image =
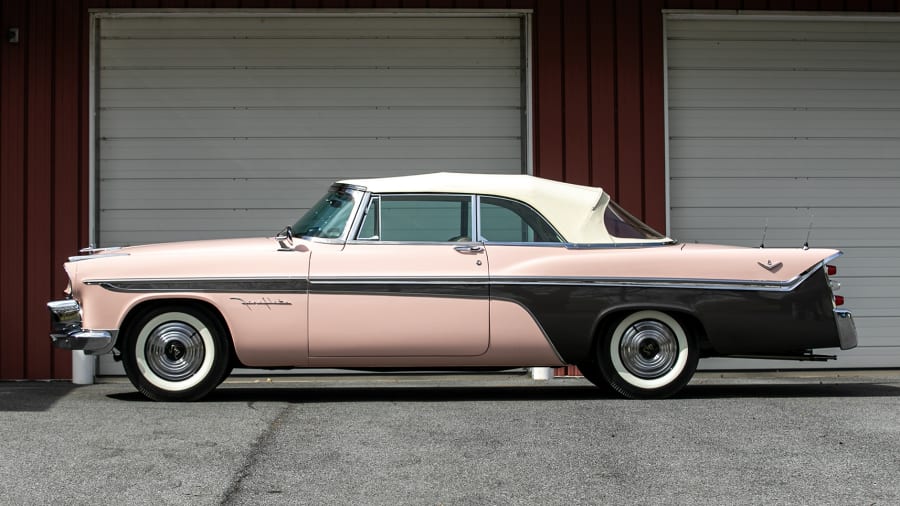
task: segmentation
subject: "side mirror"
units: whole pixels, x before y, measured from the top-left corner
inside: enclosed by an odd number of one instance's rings
[[[293,235],[292,230],[290,226],[286,226],[282,231],[278,233],[275,238],[279,242],[279,247],[278,251],[294,251],[293,244]]]

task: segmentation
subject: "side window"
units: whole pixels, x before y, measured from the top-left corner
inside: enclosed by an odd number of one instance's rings
[[[556,232],[538,213],[528,206],[512,200],[494,197],[482,196],[480,202],[481,238],[486,241],[526,243],[530,242],[559,243],[562,239]]]
[[[361,240],[428,242],[471,241],[471,197],[454,195],[382,195],[372,199],[357,237]]]

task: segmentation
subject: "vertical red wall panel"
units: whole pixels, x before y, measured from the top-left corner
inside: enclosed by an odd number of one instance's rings
[[[534,141],[535,147],[534,158],[535,174],[551,179],[564,180],[563,137],[562,69],[562,25],[560,4],[548,2],[538,3],[535,19],[535,46],[534,119]]]
[[[134,8],[147,9],[152,9],[161,7],[160,0],[133,0],[133,4]]]
[[[240,7],[246,9],[261,9],[267,7],[267,0],[241,0]]]
[[[616,76],[615,69],[616,45],[615,0],[592,0],[588,6],[589,10],[588,17],[590,29],[590,111],[590,148],[591,184],[603,188],[617,199],[617,173],[615,169],[617,164],[616,105]]]
[[[810,11],[819,9],[819,4],[818,0],[794,0],[793,8],[796,10],[805,10]]]
[[[880,11],[893,11],[897,9],[897,4],[896,0],[870,0],[871,10]]]
[[[618,181],[617,198],[621,205],[635,214],[640,214],[643,206],[642,113],[642,101],[641,16],[641,3],[624,0],[617,0],[616,7],[617,36],[616,41],[617,118],[617,148],[618,156],[617,177]]]
[[[509,0],[509,8],[514,9],[534,9],[536,0]]]
[[[25,150],[26,106],[26,82],[28,29],[26,3],[13,0],[4,0],[0,5],[0,18],[4,23],[3,28],[19,27],[19,43],[9,43],[4,39],[0,40],[0,77],[2,81],[0,88],[0,181],[0,232],[3,242],[0,254],[0,316],[2,338],[0,342],[0,379],[25,378],[24,307],[23,299],[24,287],[24,248],[25,184],[24,175],[27,162]]]
[[[650,225],[658,230],[666,230],[666,195],[665,117],[664,84],[665,80],[663,36],[662,0],[644,0],[642,4],[642,40],[642,88],[643,150],[642,154],[644,171],[643,179],[644,205],[642,218]]]
[[[794,9],[794,4],[793,0],[769,0],[767,8],[770,10],[782,10],[786,11]]]
[[[743,0],[743,4],[741,8],[748,10],[764,10],[767,8],[768,4],[767,0]],[[674,8],[669,5],[667,5],[667,8]]]
[[[28,23],[25,34],[28,53],[27,80],[26,158],[27,162],[25,201],[25,276],[26,282],[24,287],[25,323],[23,336],[25,340],[25,376],[33,378],[50,378],[52,369],[52,358],[51,347],[47,335],[48,328],[45,305],[50,296],[52,244],[49,232],[53,230],[48,183],[51,179],[52,129],[53,39],[53,0],[32,0],[29,4]]]
[[[54,225],[52,237],[53,250],[51,300],[60,298],[67,283],[67,278],[62,266],[66,259],[77,251],[87,233],[87,201],[81,198],[82,174],[87,175],[88,124],[82,120],[81,107],[87,112],[87,94],[83,94],[82,76],[87,77],[87,50],[81,50],[87,40],[87,30],[80,27],[87,22],[86,8],[96,6],[98,2],[82,6],[77,2],[58,2],[55,14],[54,67],[52,143],[53,163],[50,195],[53,204],[52,209]],[[52,378],[66,378],[71,376],[71,353],[64,350],[54,350]]]
[[[691,6],[694,9],[699,9],[708,10],[717,8],[717,4],[716,0],[693,0]]]
[[[717,8],[720,9],[733,10],[737,10],[741,8],[741,0],[718,0],[717,4]]]
[[[819,9],[825,11],[840,11],[845,8],[845,4],[844,0],[820,0],[819,5]]]
[[[580,184],[590,184],[589,143],[589,115],[590,111],[587,9],[587,2],[583,0],[566,0],[562,2],[563,16],[563,79],[564,125],[563,129],[564,149],[564,163],[563,176],[565,181]]]

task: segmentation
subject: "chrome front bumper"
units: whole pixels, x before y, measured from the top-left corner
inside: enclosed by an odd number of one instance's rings
[[[857,333],[854,321],[849,310],[835,308],[834,315],[837,327],[840,347],[843,351],[857,347]]]
[[[102,354],[110,352],[115,344],[117,331],[111,330],[86,330],[81,327],[82,319],[80,305],[73,299],[54,301],[47,303],[51,316],[51,330],[50,337],[54,346],[61,349],[74,350],[83,350],[88,354]]]

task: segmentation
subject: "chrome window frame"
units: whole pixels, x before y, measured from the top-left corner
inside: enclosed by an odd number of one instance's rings
[[[401,192],[389,192],[381,193],[367,192],[360,202],[360,207],[357,211],[357,215],[346,242],[352,244],[372,244],[401,245],[405,244],[416,245],[439,245],[477,243],[482,242],[471,238],[467,241],[386,241],[381,238],[381,221],[382,217],[381,208],[382,198],[391,196],[412,197],[420,196],[429,197],[445,197],[464,198],[469,197],[469,229],[477,237],[478,226],[477,207],[476,203],[477,195],[473,194],[445,192],[438,193],[418,192],[405,193]],[[375,225],[378,232],[379,239],[359,239],[359,234],[370,203],[374,199],[378,199],[379,213],[378,211],[379,222]]]

